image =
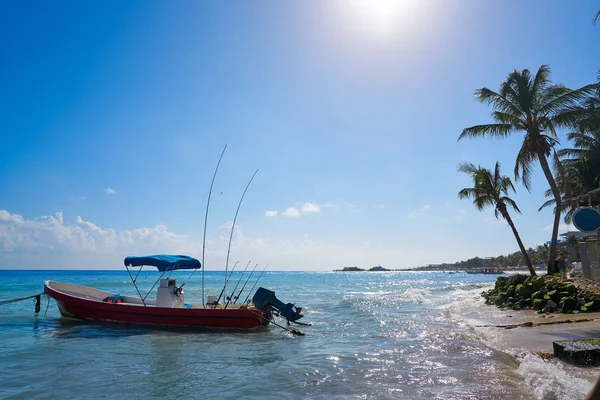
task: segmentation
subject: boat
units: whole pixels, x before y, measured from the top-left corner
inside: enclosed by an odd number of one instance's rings
[[[232,295],[223,299],[228,301],[224,304],[215,296],[208,296],[206,302],[198,303],[186,303],[184,294],[183,285],[177,286],[177,280],[170,277],[175,270],[202,268],[200,261],[192,257],[183,255],[165,255],[142,256],[125,257],[124,264],[139,296],[122,295],[75,284],[53,281],[45,281],[43,293],[56,300],[61,316],[98,322],[121,323],[162,327],[193,328],[250,331],[265,327],[271,323],[280,326],[272,320],[274,315],[282,316],[289,322],[294,322],[303,317],[301,309],[290,303],[285,304],[277,299],[272,291],[259,287],[254,294],[251,302],[240,304],[229,303],[238,299]],[[139,274],[144,266],[156,267],[161,274],[150,290],[143,296],[136,282]],[[130,268],[140,268],[136,275],[132,275]],[[155,286],[158,285],[155,298],[150,296]]]

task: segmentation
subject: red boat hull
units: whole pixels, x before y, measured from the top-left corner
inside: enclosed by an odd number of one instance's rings
[[[251,330],[268,325],[268,321],[263,311],[253,308],[229,308],[225,309],[217,308],[176,308],[158,307],[151,305],[120,303],[109,303],[94,299],[88,299],[55,290],[46,283],[44,290],[45,294],[55,299],[62,315],[66,317],[103,322],[112,322],[170,327]]]

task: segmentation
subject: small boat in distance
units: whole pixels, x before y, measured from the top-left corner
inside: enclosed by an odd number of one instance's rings
[[[110,322],[167,327],[200,328],[217,329],[252,330],[269,325],[272,321],[273,314],[280,315],[289,322],[294,322],[303,317],[301,310],[290,303],[284,304],[275,297],[275,293],[262,287],[257,290],[249,303],[249,295],[243,304],[221,304],[215,296],[208,296],[206,303],[185,303],[183,285],[177,286],[176,279],[169,278],[173,270],[201,268],[200,261],[192,257],[180,255],[155,255],[143,257],[125,257],[124,264],[140,297],[122,295],[74,284],[45,280],[44,293],[56,300],[61,316],[100,322]],[[136,282],[143,266],[154,266],[161,274],[148,293],[143,296]],[[130,267],[141,267],[135,277],[131,274]],[[155,299],[149,296],[158,283]]]

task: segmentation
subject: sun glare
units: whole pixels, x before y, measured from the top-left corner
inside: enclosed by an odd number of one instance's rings
[[[340,3],[352,17],[355,21],[349,23],[355,23],[360,29],[374,34],[391,36],[408,27],[413,23],[420,4],[419,0],[347,0]]]

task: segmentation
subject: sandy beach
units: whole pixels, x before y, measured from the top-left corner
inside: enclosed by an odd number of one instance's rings
[[[521,349],[525,351],[548,353],[553,354],[553,342],[557,340],[585,338],[600,338],[600,312],[573,314],[538,314],[533,310],[516,311],[500,311],[503,315],[495,317],[493,323],[479,326],[500,331],[505,339],[504,343],[506,349]]]
[[[475,336],[493,351],[502,352],[497,356],[501,358],[503,353],[510,356],[506,361],[506,368],[503,373],[508,377],[516,373],[534,393],[534,398],[543,399],[561,399],[565,398],[582,399],[600,374],[600,367],[587,367],[568,364],[553,356],[553,342],[558,340],[584,338],[600,338],[600,312],[571,314],[538,314],[532,310],[517,311],[500,309],[494,306],[482,304],[478,307],[473,307],[467,315],[467,322],[472,328]],[[566,398],[564,393],[570,393]]]

